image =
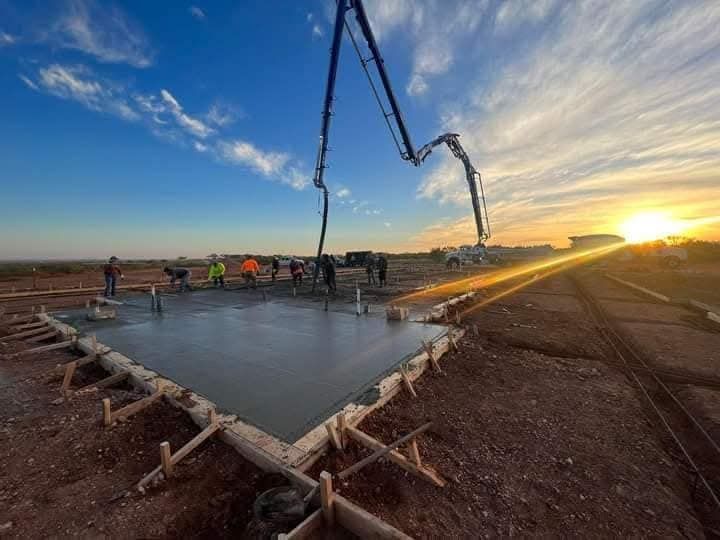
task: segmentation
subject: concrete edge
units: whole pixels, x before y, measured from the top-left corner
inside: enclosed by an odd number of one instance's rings
[[[217,408],[216,404],[204,397],[149,369],[118,352],[112,350],[101,343],[97,343],[99,364],[112,375],[121,371],[129,371],[131,384],[145,392],[152,393],[158,382],[163,383],[166,393],[165,397],[173,405],[186,411],[195,423],[202,428],[207,426],[208,410]],[[303,452],[265,432],[240,420],[236,415],[218,413],[219,418],[226,432],[230,432],[252,444],[278,461],[287,465],[292,465],[303,458]],[[40,316],[65,336],[73,336],[78,334],[77,330],[45,314]],[[78,338],[78,349],[86,353],[93,353],[93,342],[91,337]]]
[[[383,379],[376,385],[379,390],[380,396],[377,401],[369,405],[350,403],[341,410],[345,415],[350,424],[357,424],[370,414],[381,408],[390,401],[404,388],[400,373],[397,370]],[[337,412],[298,440],[294,442],[293,446],[305,452],[305,457],[295,465],[300,471],[307,471],[329,448],[329,437],[324,425],[329,421],[336,422]],[[430,365],[429,358],[426,352],[421,352],[407,362],[408,375],[411,381],[417,380]],[[433,346],[438,359],[450,349],[450,341],[447,335],[438,340]],[[461,329],[455,330],[449,328],[447,333],[452,333],[453,338],[457,341],[465,334],[465,330]]]
[[[670,303],[671,301],[670,297],[646,288],[631,282],[619,278],[608,273],[604,275],[609,279],[623,285],[641,292],[645,294],[663,302]]]

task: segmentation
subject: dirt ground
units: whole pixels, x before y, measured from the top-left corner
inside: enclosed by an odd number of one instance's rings
[[[614,272],[618,277],[648,288],[677,300],[684,301],[692,299],[715,306],[720,310],[720,264],[715,264],[715,268],[709,267],[689,267],[676,270],[660,270],[640,272]]]
[[[358,426],[373,436],[387,443],[431,419],[436,424],[418,440],[422,458],[449,482],[439,489],[387,462],[371,465],[339,486],[342,494],[414,537],[556,536],[560,530],[567,536],[675,536],[704,537],[709,521],[696,507],[691,479],[671,440],[658,427],[638,392],[619,368],[602,360],[610,359],[610,351],[594,327],[568,278],[561,275],[532,285],[467,316],[463,321],[466,328],[479,327],[478,336],[470,330],[462,340],[460,351],[441,360],[446,375],[426,374],[415,383],[418,399],[404,393]],[[314,466],[311,473],[342,470],[369,452],[352,445],[347,453],[332,452]],[[596,292],[628,299],[627,292],[600,290]]]
[[[258,495],[267,489],[287,483],[282,477],[266,474],[244,460],[229,446],[214,440],[207,441],[176,467],[177,474],[140,494],[133,486],[159,463],[158,443],[167,440],[176,451],[199,431],[185,413],[161,401],[113,428],[103,428],[101,420],[101,398],[110,397],[115,408],[141,397],[126,386],[75,395],[69,402],[59,405],[51,404],[59,395],[60,379],[47,373],[54,365],[76,358],[71,352],[51,351],[38,358],[0,361],[0,476],[0,536],[12,538],[67,537],[242,537],[252,517],[252,505]],[[99,367],[85,366],[78,371],[73,382],[76,388],[106,375]]]
[[[713,516],[681,456],[634,384],[629,380],[568,275],[557,274],[462,315],[466,335],[459,351],[443,358],[444,375],[428,373],[414,383],[418,399],[403,393],[358,426],[386,443],[432,419],[434,426],[418,440],[423,461],[449,482],[439,489],[382,460],[335,486],[341,493],[409,535],[421,538],[499,536],[608,536],[699,537],[716,535],[720,521]],[[241,537],[251,517],[252,502],[263,490],[284,483],[284,479],[263,473],[215,440],[202,445],[169,481],[160,483],[143,496],[130,488],[158,464],[158,443],[166,439],[177,449],[199,431],[185,415],[162,403],[108,430],[101,426],[100,399],[109,396],[116,407],[139,397],[123,386],[75,396],[69,403],[53,405],[61,380],[47,376],[50,368],[73,357],[68,352],[56,351],[31,361],[0,360],[0,534],[16,537],[60,536],[157,537]],[[612,321],[652,365],[706,377],[719,377],[720,332],[696,313],[681,307],[656,303],[604,278],[601,270],[582,270],[577,277],[595,296]],[[374,309],[423,287],[491,269],[448,272],[439,266],[416,265],[391,272],[388,287],[369,286],[362,276],[340,276],[337,294],[328,298],[333,309],[354,309],[356,283],[361,288],[362,301]],[[720,434],[720,391],[678,383],[671,388],[713,436]],[[716,490],[720,490],[720,464],[675,411],[666,416],[689,446]],[[310,470],[311,475],[342,470],[370,452],[353,445],[344,453],[329,453]],[[406,302],[416,315],[447,298],[445,293],[421,293]],[[75,388],[104,376],[100,369],[87,366],[74,379]],[[324,302],[324,293],[311,294],[307,283],[295,293],[299,302]],[[265,293],[287,299],[294,294],[288,282],[280,282]],[[504,283],[481,291],[478,301],[487,300],[513,283]]]

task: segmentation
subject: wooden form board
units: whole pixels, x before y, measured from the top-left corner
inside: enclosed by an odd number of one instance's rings
[[[422,466],[418,466],[396,450],[391,450],[386,455],[391,461],[406,470],[434,484],[439,487],[443,487],[446,482],[439,475],[427,468]],[[374,451],[386,449],[386,445],[360,430],[353,427],[347,427],[346,431],[349,437],[364,446]]]
[[[103,422],[105,426],[110,426],[120,418],[128,418],[146,408],[161,398],[164,392],[161,386],[152,394],[127,405],[113,412],[110,410],[110,400],[106,398],[103,401]]]
[[[172,454],[169,442],[165,441],[160,444],[160,465],[140,480],[136,487],[142,490],[162,471],[166,478],[172,475],[175,466],[201,444],[222,428],[214,409],[208,410],[208,423],[207,427],[177,451],[176,453]]]

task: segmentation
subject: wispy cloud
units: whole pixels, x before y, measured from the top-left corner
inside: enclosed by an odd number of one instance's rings
[[[345,187],[341,187],[335,194],[335,196],[341,199],[345,199],[351,196],[351,190]]]
[[[214,104],[204,115],[192,115],[185,111],[178,98],[166,89],[161,89],[158,94],[137,92],[123,85],[100,77],[86,66],[54,64],[39,68],[35,74],[18,74],[19,78],[32,90],[49,94],[56,97],[77,102],[91,110],[115,115],[127,120],[141,122],[158,138],[189,147],[220,162],[243,166],[265,178],[285,184],[295,189],[304,189],[310,182],[309,176],[303,172],[303,167],[288,153],[261,149],[252,142],[222,135],[221,128],[230,124],[237,114],[230,107]],[[216,127],[210,127],[207,123],[213,123]]]
[[[208,123],[221,127],[227,126],[235,122],[241,115],[241,111],[236,107],[221,103],[215,103],[210,108],[205,117]]]
[[[189,8],[189,12],[194,18],[198,20],[203,21],[206,19],[206,15],[204,11],[200,8],[194,5]]]
[[[180,127],[186,130],[191,134],[199,138],[203,139],[213,134],[215,131],[200,120],[191,116],[184,112],[182,107],[169,91],[162,89],[160,92],[162,99]]]
[[[42,32],[40,39],[58,47],[79,50],[94,57],[101,62],[110,63],[123,63],[140,68],[145,68],[153,64],[153,55],[147,39],[138,24],[131,20],[121,9],[106,2],[99,2],[95,0],[66,0],[60,13],[47,31]]]
[[[546,18],[552,11],[557,3],[556,0],[505,0],[498,8],[495,18],[495,25],[498,32],[503,33],[510,31],[521,25],[528,23],[534,24],[539,22]]]
[[[312,28],[312,34],[313,38],[321,38],[324,36],[324,32],[322,28],[319,24],[314,24]]]
[[[443,129],[462,133],[462,143],[484,176],[491,220],[499,239],[513,241],[528,237],[538,241],[560,241],[566,234],[605,229],[622,214],[651,205],[675,207],[698,216],[720,214],[720,199],[711,195],[720,181],[720,36],[720,3],[708,1],[670,3],[654,0],[626,2],[569,3],[558,7],[544,1],[545,8],[525,22],[531,22],[555,9],[556,24],[544,28],[523,54],[504,66],[489,82],[486,73],[477,73],[461,106],[448,103]],[[469,208],[469,198],[462,167],[448,154],[425,178],[418,192],[420,196]],[[470,239],[475,235],[471,218],[455,222]],[[497,12],[496,24],[504,19]]]
[[[378,39],[382,40],[395,31],[400,31],[410,39],[414,47],[412,72],[406,87],[407,94],[415,96],[425,94],[430,88],[430,79],[448,72],[455,60],[456,50],[460,43],[477,29],[487,9],[488,0],[447,0],[440,2],[433,0],[398,0],[391,2],[384,0],[368,0],[366,8],[374,33]]]
[[[18,39],[14,36],[8,33],[1,31],[0,32],[0,47],[12,45],[16,43]]]
[[[24,75],[19,75],[20,79],[30,88],[37,91],[44,91],[54,96],[75,101],[94,111],[116,115],[128,120],[136,120],[140,118],[138,114],[129,104],[122,94],[122,89],[109,82],[96,78],[90,70],[82,66],[65,66],[53,64],[47,67],[40,68],[35,81]]]

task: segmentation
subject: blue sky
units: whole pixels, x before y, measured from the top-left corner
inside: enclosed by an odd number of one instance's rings
[[[311,253],[319,231],[318,194],[311,184],[328,58],[333,2],[308,0],[279,4],[265,1],[166,2],[62,0],[50,3],[0,0],[0,181],[2,185],[0,258],[202,255],[213,252]],[[720,5],[716,2],[629,1],[565,3],[553,0],[365,0],[416,147],[445,131],[457,131],[484,177],[495,241],[516,244],[551,242],[563,246],[567,235],[618,231],[621,221],[636,212],[661,210],[696,226],[692,235],[718,238],[720,166]],[[474,231],[461,167],[440,148],[418,169],[399,159],[348,40],[343,45],[327,182],[332,192],[328,249],[412,250],[473,241]]]

